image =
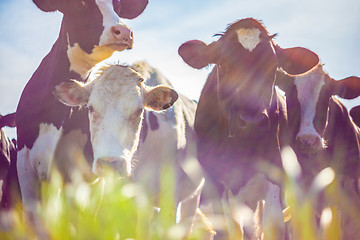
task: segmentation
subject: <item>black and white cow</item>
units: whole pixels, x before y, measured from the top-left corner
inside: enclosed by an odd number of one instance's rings
[[[323,169],[329,166],[333,168],[336,174],[336,181],[339,182],[344,195],[337,200],[335,198],[325,199],[322,197],[316,202],[315,207],[319,212],[326,205],[337,205],[342,215],[341,219],[342,235],[343,239],[356,239],[360,237],[360,226],[357,222],[346,209],[350,202],[359,207],[360,202],[359,187],[360,165],[360,132],[358,127],[351,118],[347,109],[335,95],[347,99],[354,99],[360,95],[360,78],[354,76],[339,80],[332,79],[323,69],[323,64],[315,58],[307,66],[314,66],[303,74],[290,75],[291,72],[296,73],[296,67],[287,70],[287,73],[280,69],[277,74],[276,84],[285,92],[287,105],[288,118],[291,141],[291,146],[295,151],[302,169],[302,183],[307,187],[309,187],[315,176]]]
[[[187,64],[195,68],[200,69],[211,64],[216,64],[209,76],[202,91],[199,101],[195,119],[195,130],[199,139],[198,148],[198,158],[211,180],[217,184],[220,193],[229,188],[235,196],[239,194],[239,198],[253,210],[257,207],[257,202],[271,197],[276,199],[266,206],[264,219],[268,219],[276,227],[277,239],[284,238],[283,218],[280,204],[281,200],[279,186],[271,183],[267,177],[267,168],[258,168],[259,164],[263,163],[281,166],[280,155],[280,146],[282,126],[286,126],[286,112],[284,99],[275,89],[275,75],[278,67],[290,68],[293,62],[299,62],[304,61],[303,56],[307,56],[307,49],[301,48],[282,49],[272,41],[275,35],[270,35],[261,22],[251,18],[246,18],[238,21],[230,25],[223,34],[219,34],[220,38],[209,45],[199,40],[188,41],[179,47],[179,54]],[[246,184],[252,179],[262,190],[251,199],[246,200]]]
[[[74,107],[81,107],[85,106],[89,109],[90,129],[91,140],[94,156],[93,171],[100,176],[106,168],[113,169],[121,175],[132,175],[133,180],[144,185],[157,198],[162,172],[166,166],[175,170],[176,177],[175,194],[178,203],[194,192],[197,194],[194,201],[181,202],[179,221],[187,221],[195,216],[198,203],[196,199],[200,196],[202,185],[202,175],[199,167],[195,166],[196,148],[195,135],[193,125],[196,103],[177,93],[170,88],[171,84],[161,73],[144,62],[139,62],[131,66],[113,65],[104,68],[98,77],[92,81],[85,84],[75,81],[62,83],[56,87],[55,94],[62,103]],[[190,164],[191,169],[187,171],[186,166]],[[199,184],[200,188],[196,189]]]
[[[57,10],[64,14],[59,36],[51,50],[41,63],[23,90],[16,112],[17,137],[18,145],[18,162],[17,167],[24,208],[29,212],[36,212],[39,195],[38,190],[40,181],[48,179],[50,167],[54,159],[67,159],[76,151],[79,160],[83,154],[83,150],[88,145],[88,119],[86,110],[73,109],[60,103],[54,96],[53,92],[56,85],[74,79],[85,81],[92,67],[99,62],[111,56],[113,52],[133,48],[133,31],[122,22],[119,18],[134,18],[141,14],[148,2],[147,0],[74,0],[70,1],[60,0],[34,0],[35,4],[42,10],[48,12]],[[90,148],[83,159],[92,161]],[[66,149],[69,145],[74,148]]]

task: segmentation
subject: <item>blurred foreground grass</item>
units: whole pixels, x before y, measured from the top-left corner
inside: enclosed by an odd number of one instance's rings
[[[186,229],[182,226],[175,223],[176,206],[174,197],[175,183],[172,167],[164,167],[161,177],[160,195],[155,196],[150,189],[146,189],[140,184],[134,183],[126,178],[118,178],[110,173],[105,177],[93,183],[81,182],[75,185],[64,184],[60,175],[54,170],[51,181],[42,183],[42,202],[39,213],[44,225],[43,228],[49,232],[51,240],[71,240],[75,239],[86,240],[128,240],[132,239],[143,240],[150,240],[205,239],[206,234],[202,228],[193,228],[194,232],[190,237],[186,235]],[[291,216],[291,220],[287,223],[291,233],[291,239],[306,240],[315,240],[360,239],[360,228],[360,207],[348,193],[344,191],[334,172],[329,168],[322,171],[316,176],[310,188],[304,188],[298,180],[301,172],[295,159],[293,163],[284,167],[284,183],[287,205],[291,206],[288,212]],[[14,226],[10,231],[0,232],[0,240],[8,240],[36,239],[35,234],[29,224],[22,219],[21,207],[19,205],[12,218]],[[228,231],[229,236],[238,240],[243,239],[241,231],[231,233]],[[354,232],[351,238],[344,237],[343,231],[349,231]],[[297,158],[290,153],[283,155],[287,160]],[[318,206],[319,197],[326,200],[324,205]],[[229,221],[225,230],[233,228]],[[264,239],[274,239],[269,236]],[[210,219],[214,216],[206,216]]]
[[[174,194],[174,183],[172,171],[169,167],[163,171],[161,191],[157,201],[149,189],[144,189],[142,185],[130,182],[129,179],[116,177],[110,173],[105,177],[93,183],[81,182],[75,185],[64,184],[59,174],[54,170],[51,181],[42,183],[42,203],[40,207],[40,216],[43,221],[44,227],[50,234],[50,238],[56,240],[69,240],[78,239],[89,240],[94,239],[98,240],[109,239],[113,240],[132,239],[148,240],[163,239],[184,239],[186,233],[184,228],[180,225],[175,224],[175,219],[176,208]],[[19,206],[13,216],[14,227],[9,231],[0,232],[0,240],[36,239],[35,234],[29,224],[22,220],[21,206]],[[190,239],[201,239],[201,233],[195,232]],[[159,202],[155,207],[154,202]]]

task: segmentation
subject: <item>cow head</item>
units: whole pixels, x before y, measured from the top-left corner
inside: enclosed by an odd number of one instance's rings
[[[101,61],[111,56],[114,51],[121,51],[133,48],[133,32],[127,25],[120,20],[120,18],[126,18],[131,19],[136,17],[143,12],[148,2],[147,0],[56,0],[33,0],[36,5],[45,12],[58,10],[64,14],[60,35],[63,41],[66,41],[68,46],[68,55],[72,65],[76,64],[76,56],[81,55],[78,58],[88,57],[91,62],[92,66]],[[81,73],[76,67],[72,66],[71,69]],[[97,50],[94,52],[94,47]]]
[[[128,67],[118,65],[114,65],[104,69],[100,76],[90,83],[84,84],[75,81],[62,83],[56,87],[55,94],[60,101],[69,106],[87,106],[89,110],[90,129],[91,139],[94,155],[93,172],[98,175],[102,173],[105,167],[109,167],[114,169],[122,175],[129,175],[131,172],[131,162],[133,155],[137,148],[143,115],[144,108],[148,110],[161,111],[170,107],[176,101],[178,96],[175,91],[167,87],[162,86],[154,87],[147,87],[143,82],[142,76],[134,70]]]
[[[269,109],[272,102],[274,92],[275,72],[280,63],[288,63],[284,58],[288,56],[286,49],[283,49],[274,44],[272,39],[275,35],[270,35],[263,25],[258,21],[251,18],[246,18],[238,21],[230,25],[224,33],[220,34],[220,38],[209,45],[201,41],[197,40],[188,41],[180,46],[179,53],[185,62],[191,66],[198,69],[202,68],[212,63],[217,65],[213,71],[217,71],[217,83],[219,103],[220,108],[226,112],[223,114],[229,118],[229,128],[241,129],[242,132],[248,129],[259,126],[263,129],[267,129],[270,125],[269,114]],[[301,56],[302,48],[290,50]]]
[[[285,91],[288,111],[288,119],[291,131],[296,141],[296,148],[305,153],[313,153],[326,148],[326,143],[324,139],[324,130],[326,126],[327,120],[329,101],[332,95],[337,95],[343,98],[350,99],[357,98],[360,94],[360,79],[357,77],[350,77],[340,80],[334,80],[323,70],[323,66],[319,61],[310,70],[302,74],[298,74],[292,75],[282,70],[278,70],[276,83],[281,89]],[[292,69],[286,71],[296,72],[296,65],[292,65]]]

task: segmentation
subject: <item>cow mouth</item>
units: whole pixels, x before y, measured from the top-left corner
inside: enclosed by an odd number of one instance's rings
[[[110,43],[112,44],[107,44],[107,46],[117,51],[121,51],[129,49],[132,49],[133,48],[133,44],[131,43]]]

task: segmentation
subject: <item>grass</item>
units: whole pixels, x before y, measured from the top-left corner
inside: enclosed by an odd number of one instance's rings
[[[98,240],[128,240],[132,239],[145,240],[152,240],[203,239],[207,232],[202,228],[195,228],[192,236],[186,236],[186,229],[175,223],[176,206],[174,196],[175,182],[172,167],[165,167],[162,172],[161,179],[161,188],[159,196],[153,196],[151,192],[140,184],[134,183],[125,178],[119,178],[111,174],[94,183],[80,182],[75,185],[64,184],[58,172],[53,172],[51,181],[42,183],[42,202],[39,214],[43,223],[43,228],[47,230],[52,240],[71,240],[75,239]],[[345,229],[358,230],[360,211],[353,199],[345,194],[336,177],[331,169],[325,169],[315,178],[312,187],[305,189],[299,184],[298,177],[301,171],[295,161],[289,166],[284,166],[285,172],[284,179],[287,203],[290,207],[291,219],[289,223],[293,239],[306,240],[312,239],[331,240],[341,239],[343,226],[341,220],[345,217],[356,225]],[[30,224],[23,220],[20,205],[15,212],[13,218],[14,227],[9,231],[0,232],[0,239],[8,240],[36,239]],[[236,239],[242,239],[242,232],[234,231],[233,222],[228,219],[225,231],[232,229],[229,235]],[[321,194],[327,199],[332,199],[319,209],[316,206],[316,202]],[[283,156],[286,160],[292,158],[291,153]],[[320,213],[320,222],[316,222],[316,213]],[[269,235],[267,239],[272,239]]]

